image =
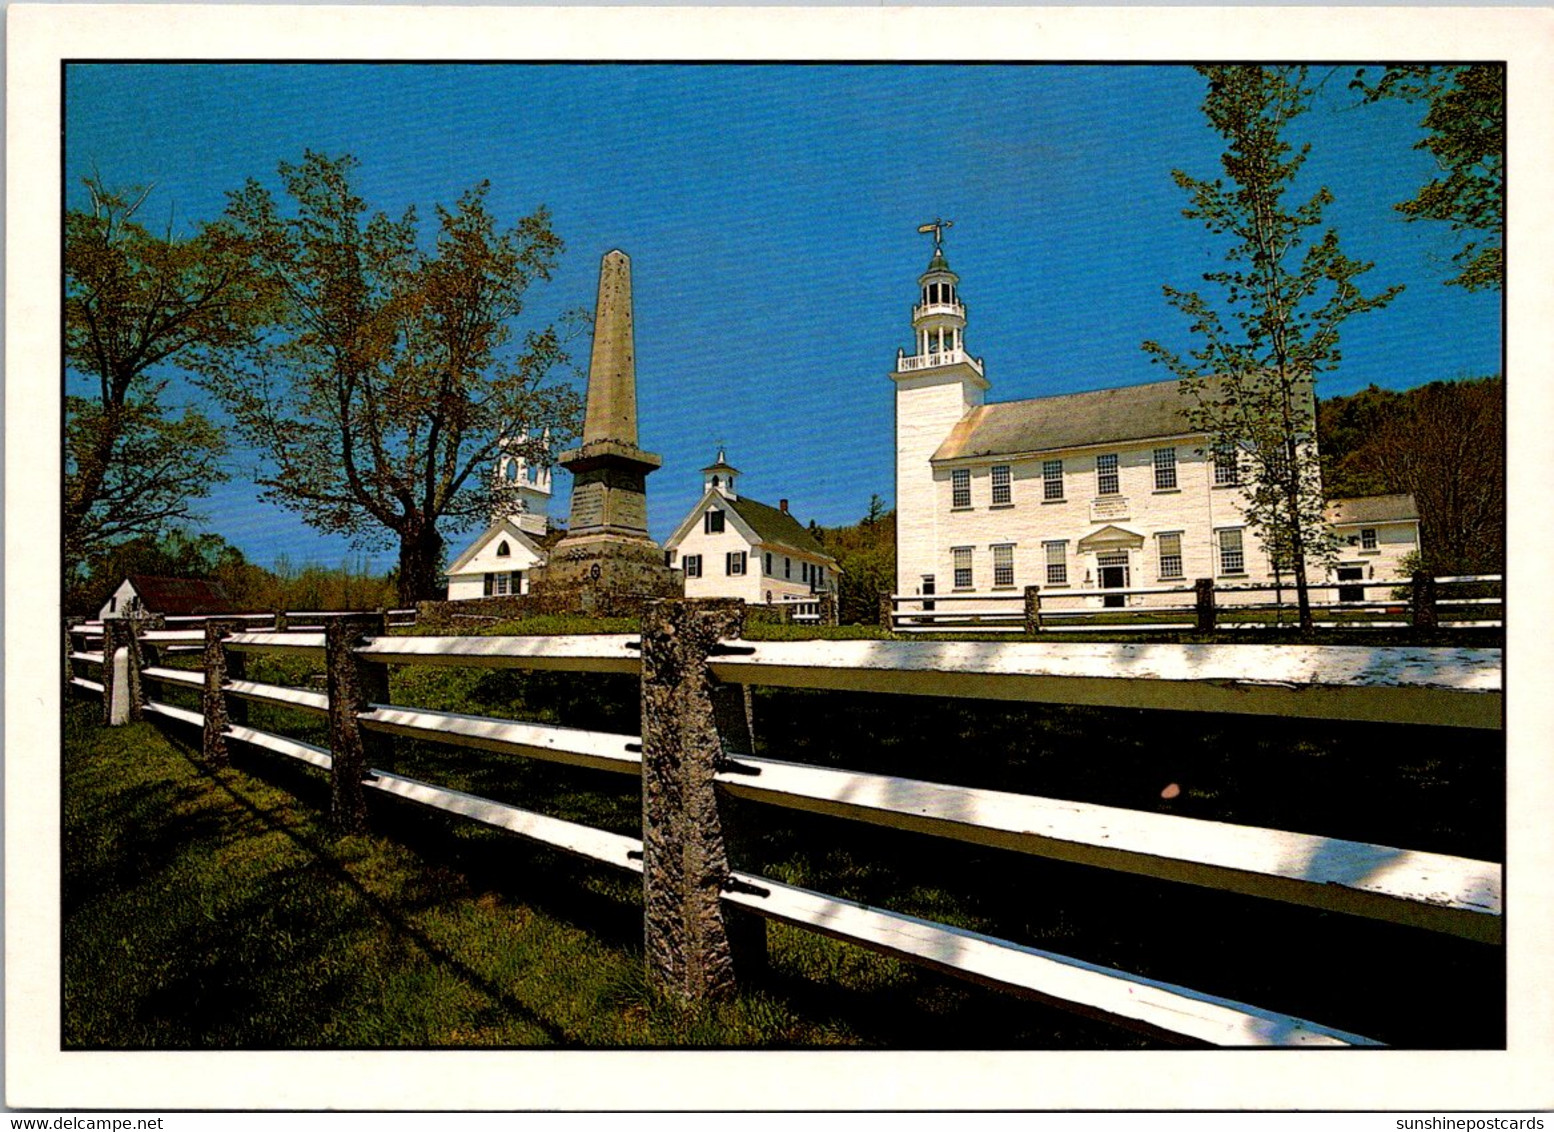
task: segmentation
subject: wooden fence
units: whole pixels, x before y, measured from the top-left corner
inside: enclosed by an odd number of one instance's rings
[[[778,882],[730,867],[723,839],[720,799],[731,797],[1048,858],[1406,925],[1492,944],[1501,943],[1501,865],[1442,854],[755,757],[747,689],[760,686],[1501,729],[1501,655],[1499,649],[1302,646],[1250,649],[1233,645],[1013,642],[845,641],[752,642],[741,638],[744,607],[735,601],[650,602],[640,634],[464,637],[389,636],[382,614],[334,617],[321,631],[253,630],[234,620],[210,620],[201,629],[161,630],[109,623],[104,652],[70,648],[66,679],[72,688],[102,696],[109,718],[159,718],[201,729],[203,758],[220,765],[233,742],[302,761],[330,772],[332,821],[341,832],[360,828],[371,794],[388,794],[457,815],[643,877],[646,956],[654,983],[694,1001],[728,994],[752,944],[738,928],[741,912],[798,926],[974,981],[1055,1003],[1177,1041],[1228,1046],[1379,1044],[1358,1034],[1051,952]],[[644,835],[639,839],[557,819],[373,767],[395,735],[641,777]],[[617,734],[424,709],[388,702],[389,665],[428,665],[639,674],[643,734]],[[321,656],[326,665],[326,692],[247,680],[245,657],[263,652]],[[329,748],[249,726],[247,703],[271,704],[329,718]],[[204,672],[162,666],[156,649],[197,644],[204,650]],[[179,708],[146,694],[150,685],[182,686],[202,692],[202,711]]]
[[[899,633],[955,632],[1040,634],[1074,632],[1118,634],[1292,629],[1296,624],[1295,589],[1288,585],[1216,585],[1213,579],[1201,579],[1190,585],[1117,589],[1061,589],[1026,586],[1021,592],[959,593],[928,595],[881,594],[880,623]],[[1403,581],[1349,581],[1309,585],[1317,629],[1503,629],[1504,595],[1481,596],[1472,591],[1503,587],[1502,575],[1433,576],[1422,573]]]

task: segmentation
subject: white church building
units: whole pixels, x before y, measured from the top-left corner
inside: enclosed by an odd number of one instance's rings
[[[736,484],[740,471],[729,464],[721,447],[714,462],[702,470],[704,494],[664,544],[668,563],[683,572],[686,597],[695,598],[720,597],[739,598],[751,604],[776,604],[812,600],[815,594],[835,590],[838,564],[788,510],[788,499],[781,499],[776,508],[739,494]]]
[[[1151,599],[1106,591],[1189,586],[1201,577],[1227,587],[1274,581],[1268,557],[1244,517],[1245,498],[1234,459],[1217,459],[1210,437],[1189,427],[1176,380],[1002,403],[985,400],[990,387],[982,362],[965,349],[966,309],[936,233],[936,247],[912,311],[913,353],[899,351],[894,372],[896,429],[897,593],[901,595],[1002,595],[1040,585],[1043,597],[1082,596],[1070,608],[1136,605]],[[1398,577],[1401,558],[1418,547],[1418,517],[1411,496],[1380,503],[1351,500],[1329,510],[1339,530],[1343,555],[1332,581]]]
[[[527,594],[530,571],[544,564],[546,555],[541,542],[547,532],[549,502],[552,494],[552,473],[549,466],[539,466],[525,459],[515,445],[504,445],[492,474],[498,479],[500,502],[493,512],[491,523],[447,569],[448,600]]]

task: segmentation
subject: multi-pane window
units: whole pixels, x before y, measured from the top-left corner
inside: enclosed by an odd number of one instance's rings
[[[1218,531],[1218,536],[1220,555],[1220,573],[1225,574],[1241,574],[1245,572],[1245,565],[1242,532],[1241,528],[1231,528]]]
[[[969,589],[973,587],[972,547],[958,547],[952,549],[954,585],[956,589]]]
[[[1153,461],[1155,490],[1169,490],[1177,487],[1176,449],[1172,447],[1155,449],[1153,453]]]
[[[1361,533],[1361,546],[1363,550],[1375,550],[1378,548],[1377,529],[1373,528],[1362,528]]]
[[[996,545],[991,548],[993,561],[993,583],[995,587],[1006,587],[1014,585],[1014,546],[1010,544]]]
[[[706,512],[704,518],[704,533],[712,534],[721,533],[725,530],[725,514],[720,510],[713,509]]]
[[[702,576],[702,555],[684,555],[683,560],[684,575],[688,578],[698,578]]]
[[[1066,551],[1067,541],[1049,541],[1043,543],[1046,562],[1046,580],[1048,585],[1067,585]]]
[[[1061,500],[1064,496],[1063,473],[1063,463],[1061,459],[1043,461],[1043,500]]]
[[[970,469],[954,469],[952,473],[952,506],[958,508],[971,507]]]
[[[726,552],[726,574],[730,576],[745,575],[747,566],[747,551]]]
[[[1218,443],[1213,447],[1214,481],[1215,485],[1236,485],[1239,481],[1238,463],[1235,445],[1227,443]]]
[[[520,594],[522,589],[522,571],[517,571],[489,573],[484,574],[484,584],[483,588],[484,596],[506,596],[510,594]]]
[[[991,501],[993,505],[1005,505],[1011,503],[1012,499],[1011,488],[1011,468],[1005,464],[991,467]]]
[[[1118,457],[1115,453],[1097,456],[1097,494],[1102,495],[1118,494],[1120,490],[1118,468]]]
[[[1183,565],[1181,549],[1181,532],[1171,532],[1158,535],[1159,574],[1162,579],[1183,578]]]
[[[764,566],[764,573],[769,576],[773,574],[773,555],[768,551],[765,555]]]

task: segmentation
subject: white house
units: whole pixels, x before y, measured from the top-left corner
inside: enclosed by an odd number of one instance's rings
[[[464,550],[445,572],[448,580],[448,600],[456,600],[527,593],[530,571],[545,564],[546,554],[540,543],[547,531],[549,502],[552,492],[552,476],[550,467],[534,465],[517,452],[517,443],[505,444],[494,471],[499,500],[489,526]],[[548,442],[548,434],[540,442]]]
[[[834,589],[838,570],[836,562],[789,512],[786,498],[775,508],[738,494],[735,484],[740,471],[728,464],[724,449],[719,449],[715,462],[702,470],[705,493],[665,543],[669,564],[683,571],[686,597],[736,597],[758,605],[810,599],[814,594]]]
[[[202,579],[171,578],[145,575],[130,575],[117,588],[100,610],[98,620],[143,617],[154,615],[172,616],[203,614],[230,613],[237,611],[220,583]]]
[[[1420,526],[1417,505],[1411,493],[1332,500],[1326,505],[1325,518],[1337,536],[1339,557],[1335,569],[1335,580],[1342,583],[1407,578],[1412,564],[1403,560],[1420,549]],[[1339,601],[1364,600],[1364,588],[1357,586],[1339,590]],[[1372,590],[1370,597],[1376,600],[1380,595]]]
[[[955,275],[937,244],[912,313],[914,353],[899,352],[893,374],[896,404],[897,592],[904,595],[998,595],[1040,585],[1044,599],[1073,595],[1069,608],[1177,603],[1183,599],[1107,594],[1108,590],[1184,587],[1203,577],[1227,586],[1274,581],[1268,557],[1244,517],[1246,499],[1233,454],[1217,452],[1210,437],[1188,423],[1176,380],[1003,403],[988,403],[984,365],[965,348],[966,312]],[[1417,522],[1411,537],[1401,516],[1360,526],[1399,549],[1417,549]],[[1398,555],[1376,554],[1366,571],[1395,570]],[[1350,500],[1335,514],[1370,516],[1367,501]]]

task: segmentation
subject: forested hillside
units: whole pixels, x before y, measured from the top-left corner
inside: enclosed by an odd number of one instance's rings
[[[1504,565],[1505,494],[1504,381],[1500,377],[1432,383],[1399,393],[1372,386],[1351,396],[1321,401],[1318,424],[1325,493],[1329,498],[1400,492],[1412,493],[1419,507],[1424,568],[1443,574],[1500,571]]]

